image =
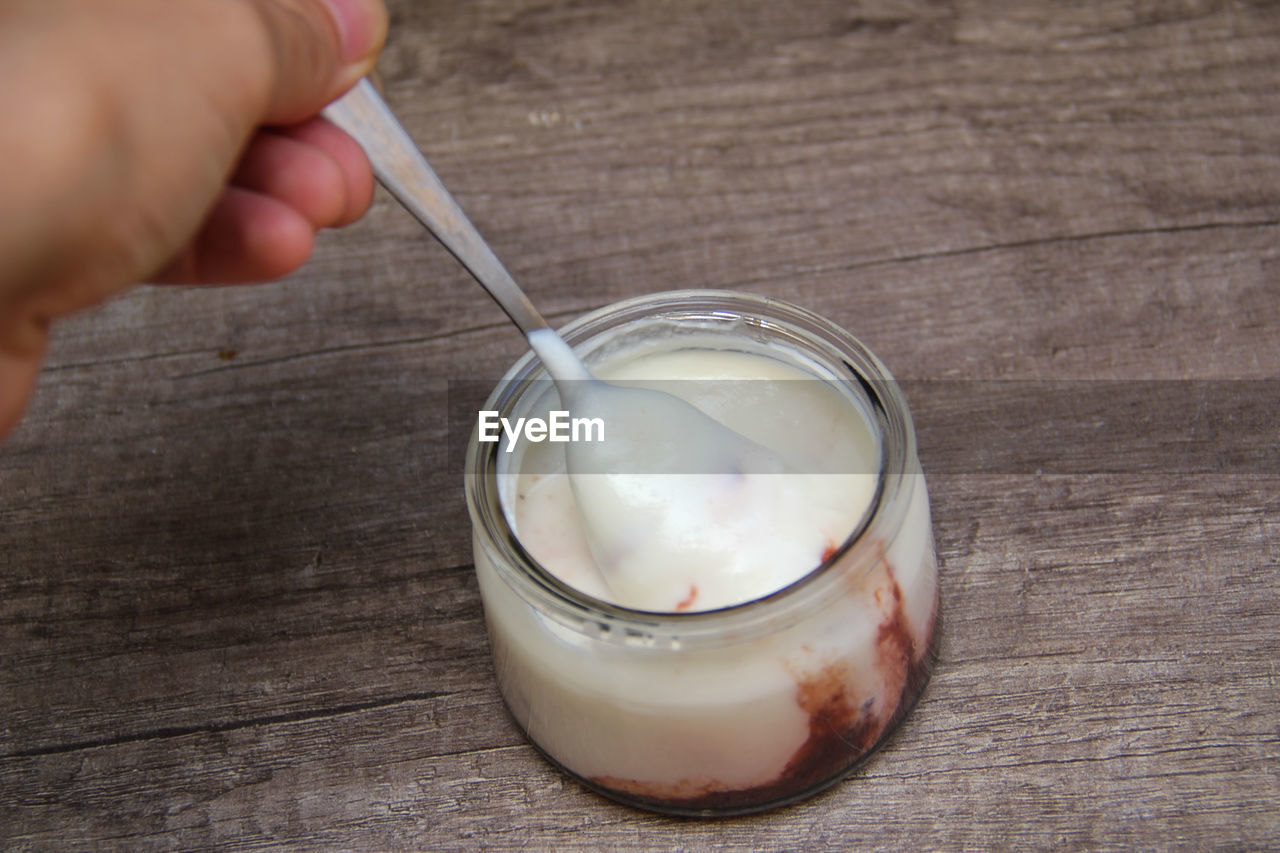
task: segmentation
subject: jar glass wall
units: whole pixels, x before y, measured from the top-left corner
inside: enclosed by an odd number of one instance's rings
[[[500,690],[516,722],[547,757],[594,790],[633,805],[675,814],[722,815],[764,810],[803,798],[839,780],[880,744],[913,705],[930,673],[938,619],[937,573],[926,486],[918,464],[910,413],[885,367],[855,339],[817,315],[775,300],[722,291],[682,291],[642,297],[602,309],[570,324],[561,333],[590,366],[647,340],[669,349],[723,349],[783,361],[843,395],[874,437],[875,495],[866,514],[815,570],[779,591],[743,604],[703,612],[653,613],[616,606],[567,586],[529,554],[513,530],[514,482],[524,458],[472,437],[466,462],[468,507],[472,518],[475,560]],[[545,404],[548,383],[539,363],[529,354],[510,369],[484,407],[511,418]]]

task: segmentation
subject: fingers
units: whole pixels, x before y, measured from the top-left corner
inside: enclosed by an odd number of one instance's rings
[[[314,119],[299,125],[262,132],[251,142],[230,184],[268,194],[292,206],[316,227],[339,227],[356,221],[368,209],[373,197],[374,185],[371,167],[363,150],[341,130],[323,119]]]
[[[315,228],[305,216],[283,201],[249,189],[230,187],[219,198],[199,233],[187,247],[155,280],[162,283],[193,284],[214,283],[231,284],[270,280],[284,276],[300,267],[309,256],[314,243]]]
[[[291,139],[314,147],[322,151],[336,163],[344,179],[347,207],[337,221],[326,224],[333,227],[341,227],[355,222],[367,211],[373,200],[375,185],[371,165],[363,149],[342,130],[324,119],[315,119],[280,131]]]
[[[240,283],[273,279],[292,272],[308,258],[317,228],[345,226],[358,219],[369,207],[375,190],[371,169],[363,150],[342,131],[321,118],[300,125],[262,132],[250,143],[231,181],[231,188],[221,197],[191,244],[153,280],[159,283]]]
[[[273,70],[263,122],[269,124],[292,124],[313,115],[370,71],[386,37],[388,18],[382,0],[249,0],[269,41],[270,63]]]
[[[251,142],[230,182],[232,186],[248,189],[279,200],[295,210],[317,228],[335,225],[345,216],[347,208],[347,181],[340,165],[322,149],[275,132],[262,132]]]

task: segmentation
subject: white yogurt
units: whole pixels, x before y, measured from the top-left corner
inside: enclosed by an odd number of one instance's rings
[[[642,380],[689,399],[716,419],[783,458],[788,471],[737,484],[719,504],[671,508],[691,492],[705,499],[708,489],[655,488],[652,506],[645,503],[642,474],[623,490],[623,504],[597,500],[567,477],[563,445],[536,444],[509,455],[471,444],[467,498],[475,525],[476,563],[500,688],[516,720],[543,752],[586,784],[617,799],[656,810],[686,814],[725,814],[759,810],[798,799],[838,779],[889,732],[919,694],[930,668],[937,602],[936,570],[926,488],[916,461],[909,417],[878,362],[847,335],[797,308],[734,294],[686,292],[621,305],[574,324],[593,372],[615,383]],[[654,532],[604,570],[592,552],[592,526]],[[537,411],[532,388],[505,402],[502,387],[490,401],[503,410]],[[697,555],[680,556],[677,549],[691,525]],[[735,314],[768,322],[746,326]]]
[[[545,461],[529,466],[544,473],[522,473],[514,510],[507,509],[514,531],[537,561],[568,584],[611,603],[648,611],[683,612],[715,609],[760,598],[789,585],[814,569],[850,535],[872,502],[878,470],[874,437],[847,399],[793,367],[766,357],[738,352],[686,349],[612,361],[598,369],[601,378],[629,384],[621,393],[637,396],[639,388],[653,388],[715,411],[715,431],[681,415],[612,406],[604,430],[612,443],[619,433],[641,433],[618,452],[629,462],[640,460],[641,473],[604,473],[597,443],[571,444],[565,464]],[[661,470],[662,459],[644,460],[666,437],[691,446],[700,457],[713,454],[716,444],[755,432],[761,439],[753,443],[778,454],[789,471],[732,473],[644,472]],[[659,433],[653,444],[644,443],[644,433]],[[788,428],[788,435],[778,435],[779,420]],[[836,473],[815,473],[835,463]],[[633,424],[618,423],[619,415],[633,418]]]

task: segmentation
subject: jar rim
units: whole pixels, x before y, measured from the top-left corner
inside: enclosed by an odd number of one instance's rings
[[[512,529],[502,503],[497,479],[498,444],[479,442],[474,428],[466,452],[466,499],[475,534],[494,559],[499,575],[520,597],[575,628],[590,621],[607,630],[616,627],[637,634],[661,634],[687,639],[720,635],[728,628],[777,627],[780,619],[798,618],[824,599],[825,579],[835,583],[836,566],[846,578],[851,563],[858,574],[872,569],[882,553],[871,541],[891,542],[901,524],[913,484],[907,479],[917,468],[914,430],[906,403],[886,366],[854,336],[820,315],[780,299],[727,290],[691,289],[651,293],[612,303],[576,318],[557,331],[571,345],[583,343],[632,321],[747,322],[775,333],[784,332],[829,356],[831,369],[848,373],[838,379],[858,382],[870,405],[881,443],[881,458],[872,503],[848,537],[816,567],[789,584],[760,597],[716,609],[688,612],[664,612],[634,609],[595,598],[561,581],[526,550]],[[530,350],[509,368],[484,403],[484,409],[508,413],[535,381],[546,379],[545,369]]]

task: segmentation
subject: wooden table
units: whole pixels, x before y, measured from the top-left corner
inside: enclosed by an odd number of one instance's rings
[[[1280,465],[1275,454],[1280,407],[1280,8],[1268,3],[1003,2],[435,3],[399,0],[382,69],[388,98],[512,271],[557,323],[626,296],[696,285],[788,298],[850,328],[906,382],[931,483],[946,624],[938,665],[923,700],[884,750],[831,792],[777,813],[715,822],[661,818],[603,801],[549,767],[513,728],[496,691],[472,566],[460,460],[449,442],[451,387],[497,377],[523,344],[461,269],[383,194],[362,224],[324,237],[310,266],[276,287],[181,290],[142,289],[60,327],[33,409],[0,451],[0,847],[7,849],[772,849],[1274,848],[1280,845]]]

